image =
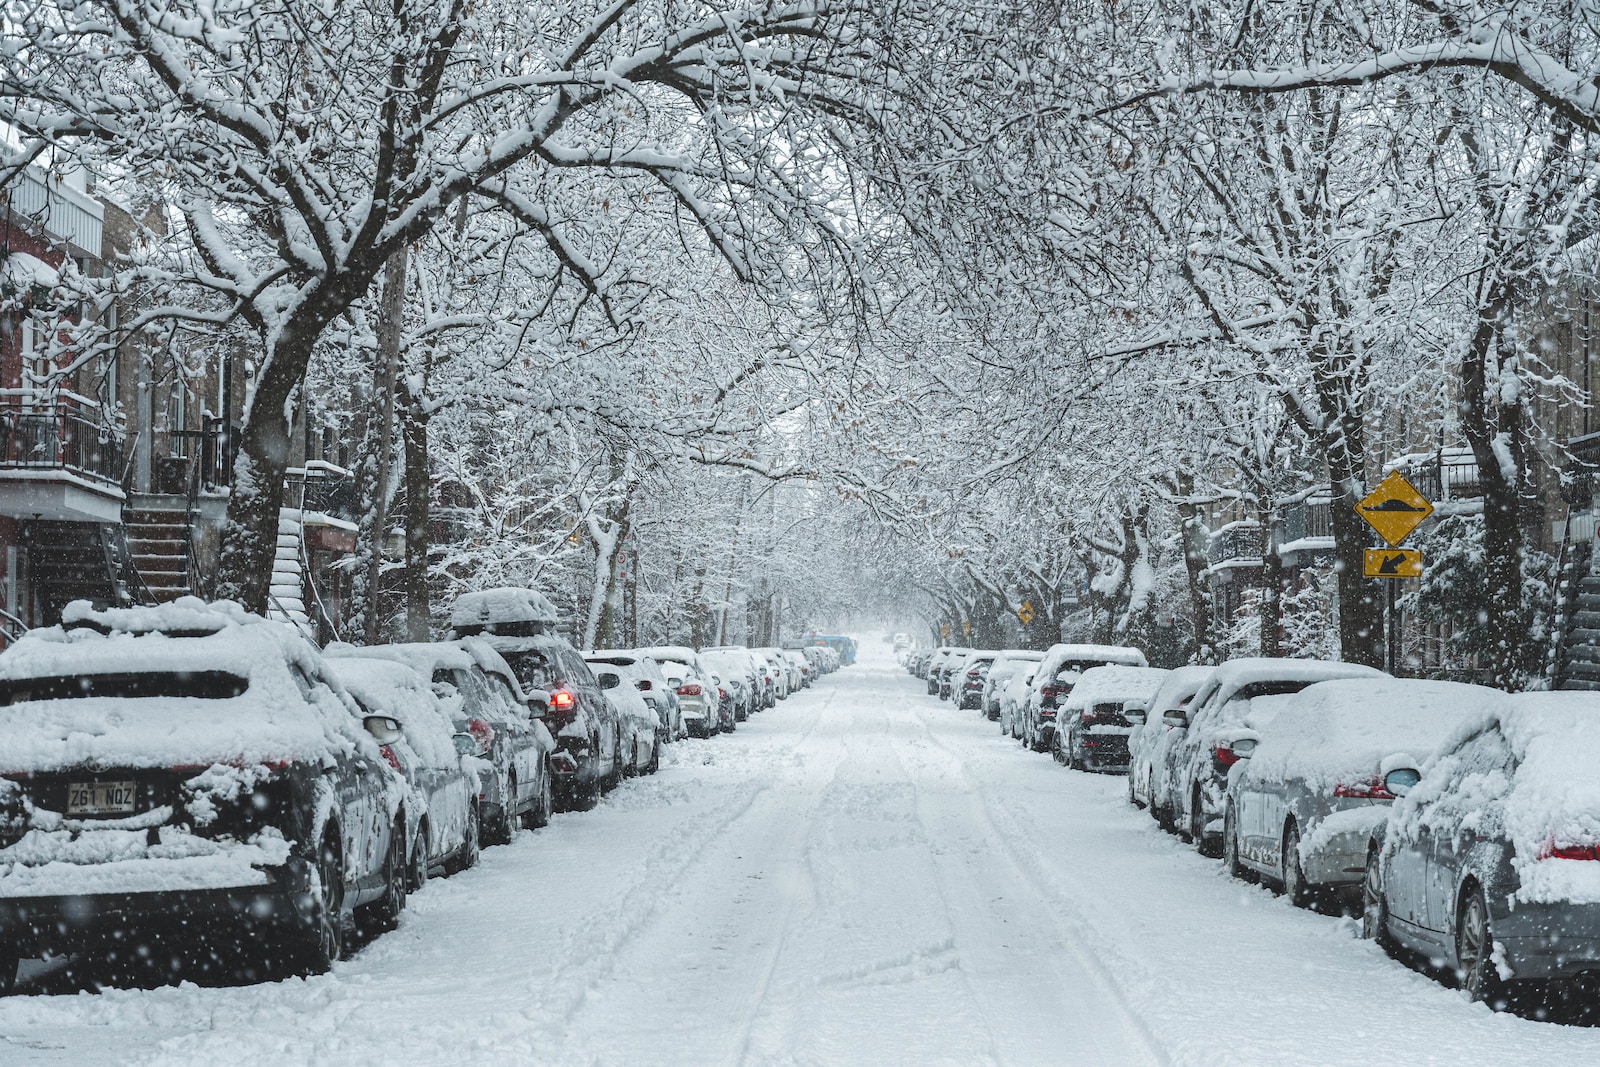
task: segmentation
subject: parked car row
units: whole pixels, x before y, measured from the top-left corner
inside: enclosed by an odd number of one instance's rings
[[[988,674],[1006,667],[1012,677],[976,705],[993,718],[1030,663],[1038,663],[1027,693],[1010,696],[1019,739],[1075,769],[1128,774],[1127,799],[1242,879],[1267,883],[1297,906],[1335,906],[1360,915],[1363,935],[1428,966],[1475,998],[1503,1008],[1516,985],[1600,981],[1600,694],[1579,692],[1513,694],[1464,683],[1397,678],[1357,665],[1289,659],[1240,659],[1218,665],[1152,671],[1132,649],[1088,667],[1089,655],[1057,646],[1038,660],[1003,652],[964,656],[963,665],[990,655]],[[909,657],[913,673],[955,659],[950,649]],[[1053,729],[1045,726],[1044,688],[1056,688]],[[1065,661],[1084,667],[1069,678],[1058,667]]]
[[[0,655],[0,993],[12,991],[22,959],[73,955],[106,960],[155,938],[250,946],[254,972],[273,975],[323,972],[345,953],[351,934],[372,935],[395,927],[409,897],[431,878],[475,866],[483,846],[510,842],[518,828],[544,826],[555,810],[588,808],[626,775],[652,773],[660,766],[661,748],[710,721],[720,728],[797,690],[839,660],[828,649],[659,649],[581,654],[556,632],[557,615],[547,598],[527,589],[500,589],[462,595],[454,604],[446,641],[317,649],[290,626],[250,615],[235,604],[187,597],[161,607],[97,610],[84,600],[68,606],[60,626],[30,631]]]

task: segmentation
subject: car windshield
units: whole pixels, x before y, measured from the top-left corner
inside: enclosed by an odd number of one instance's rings
[[[0,682],[0,706],[30,702],[98,698],[176,698],[229,699],[242,695],[248,688],[247,678],[220,670],[190,672],[149,672],[93,674],[18,679]]]

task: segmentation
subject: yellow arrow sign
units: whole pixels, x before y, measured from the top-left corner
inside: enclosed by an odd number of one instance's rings
[[[1423,570],[1423,556],[1420,549],[1389,548],[1391,549],[1365,549],[1363,573],[1366,577],[1390,579],[1420,578]]]
[[[1398,471],[1393,471],[1356,505],[1355,510],[1390,546],[1396,545],[1433,513],[1433,505],[1414,488]]]
[[[1024,601],[1016,612],[1019,621],[1025,626],[1029,625],[1035,616],[1035,614],[1031,601]]]

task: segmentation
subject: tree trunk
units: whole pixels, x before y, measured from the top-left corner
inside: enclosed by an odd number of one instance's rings
[[[402,409],[401,424],[404,453],[404,477],[406,508],[404,579],[406,641],[425,642],[430,638],[429,527],[431,516],[431,484],[429,454],[428,419],[414,398],[407,395]]]
[[[1371,542],[1371,529],[1355,507],[1366,494],[1364,427],[1363,415],[1356,407],[1355,393],[1332,357],[1325,354],[1318,358],[1317,396],[1327,423],[1323,448],[1330,476],[1332,529],[1335,545],[1335,565],[1341,657],[1343,661],[1384,668],[1384,639],[1380,597],[1376,581],[1364,578],[1364,552]]]
[[[1276,658],[1282,655],[1280,644],[1280,630],[1282,619],[1282,560],[1277,548],[1275,527],[1268,521],[1263,526],[1264,538],[1261,577],[1261,597],[1259,607],[1259,656],[1266,658]]]
[[[1208,531],[1205,521],[1205,512],[1193,498],[1194,478],[1190,472],[1179,472],[1177,479],[1178,513],[1180,520],[1193,633],[1192,663],[1207,664],[1215,662],[1216,656],[1211,630],[1213,605],[1208,584]]]
[[[377,444],[374,505],[370,552],[366,561],[366,584],[367,600],[363,631],[367,642],[382,640],[381,581],[384,543],[388,525],[388,506],[395,403],[395,387],[403,322],[408,250],[402,244],[387,258],[380,316],[376,328],[378,354],[376,393],[378,404]]]
[[[267,614],[290,442],[289,399],[302,374],[306,358],[292,359],[281,348],[260,376],[240,434],[225,518],[217,584],[217,598],[236,600],[254,614]]]

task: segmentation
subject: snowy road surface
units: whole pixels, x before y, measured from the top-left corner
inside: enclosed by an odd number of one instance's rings
[[[1600,1032],[1496,1015],[1386,958],[1346,921],[1296,910],[1264,890],[1234,882],[1123,803],[1123,780],[1072,773],[999,737],[993,724],[922,694],[921,683],[882,658],[836,673],[724,737],[672,746],[659,776],[627,783],[591,813],[558,816],[552,826],[485,853],[482,866],[416,895],[400,927],[321,978],[233,988],[174,987],[0,1000],[0,1064],[615,1064],[1423,1064],[1600,1063]]]

